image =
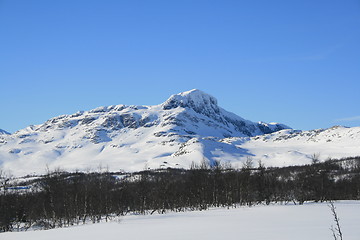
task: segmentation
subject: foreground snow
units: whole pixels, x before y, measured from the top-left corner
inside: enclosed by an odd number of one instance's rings
[[[121,217],[120,222],[113,222],[44,231],[37,231],[5,233],[0,234],[0,239],[15,240],[15,239],[42,240],[86,239],[91,240],[104,239],[109,240],[116,239],[154,239],[158,240],[179,239],[245,239],[249,240],[253,239],[300,240],[308,239],[325,240],[333,239],[332,234],[329,228],[334,224],[332,215],[327,203],[309,203],[302,205],[281,205],[246,207],[242,207],[234,209],[215,209],[198,212],[170,213],[162,215],[130,216]],[[359,240],[360,232],[358,225],[360,221],[360,201],[342,201],[335,204],[345,240]]]

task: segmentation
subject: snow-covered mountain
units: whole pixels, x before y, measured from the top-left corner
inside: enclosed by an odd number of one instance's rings
[[[360,155],[360,149],[355,147],[346,153],[342,147],[328,147],[342,145],[350,147],[359,143],[360,129],[355,128],[349,129],[338,128],[305,132],[291,130],[288,126],[275,123],[255,123],[244,119],[219,107],[215,98],[199,90],[192,90],[171,96],[168,100],[161,104],[153,106],[132,106],[118,105],[97,108],[92,110],[53,118],[40,125],[30,126],[11,135],[5,134],[0,135],[0,167],[17,175],[22,175],[34,173],[43,173],[48,167],[52,170],[56,168],[67,170],[95,170],[99,168],[107,168],[113,171],[123,170],[134,171],[150,168],[173,167],[189,168],[193,162],[198,164],[205,160],[211,164],[216,160],[223,162],[230,162],[235,166],[241,166],[242,161],[250,156],[255,160],[262,160],[265,165],[289,165],[295,163],[308,163],[311,153],[322,154],[324,149],[333,149],[325,152],[334,156]],[[319,139],[315,145],[313,139]]]

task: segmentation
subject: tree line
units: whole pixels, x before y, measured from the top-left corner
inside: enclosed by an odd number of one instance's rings
[[[142,214],[163,213],[170,211],[205,210],[210,207],[235,207],[242,205],[268,204],[272,202],[301,204],[307,201],[323,201],[351,199],[360,199],[360,157],[321,162],[315,161],[310,165],[275,168],[267,168],[261,162],[254,164],[249,158],[240,169],[236,169],[216,163],[211,166],[205,163],[198,165],[193,164],[190,170],[180,169],[168,169],[150,170],[133,173],[95,172],[91,173],[76,172],[71,173],[58,170],[27,182],[23,182],[21,186],[9,183],[9,179],[3,174],[0,178],[0,232],[38,228],[45,229],[75,225],[93,222],[107,221],[114,217],[131,213]]]

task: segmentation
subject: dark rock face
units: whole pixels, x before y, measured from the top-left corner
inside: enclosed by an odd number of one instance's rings
[[[10,135],[10,133],[4,130],[0,129],[0,135]]]
[[[213,97],[199,90],[191,90],[191,91],[171,96],[163,105],[163,110],[168,110],[173,109],[179,107],[188,108],[193,110],[197,113],[202,114],[209,117],[216,117],[220,112],[220,108],[218,107],[216,98]]]

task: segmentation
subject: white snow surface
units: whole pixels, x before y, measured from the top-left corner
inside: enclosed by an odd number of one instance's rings
[[[255,161],[260,161],[267,166],[280,166],[301,165],[311,163],[313,157],[316,156],[321,162],[331,158],[340,158],[358,156],[360,155],[360,127],[355,127],[351,128],[339,126],[336,126],[331,128],[306,131],[292,130],[282,130],[273,133],[260,136],[252,137],[247,141],[240,138],[224,139],[224,141],[232,145],[246,149]]]
[[[30,240],[49,240],[80,239],[95,240],[100,239],[115,240],[119,239],[136,240],[140,239],[157,240],[166,240],[170,239],[177,240],[207,239],[207,240],[230,239],[265,240],[302,240],[307,239],[326,240],[333,239],[330,227],[335,224],[330,209],[326,203],[306,203],[302,205],[278,205],[230,208],[232,209],[217,208],[206,211],[202,211],[146,215],[133,215],[121,217],[119,221],[114,221],[106,223],[92,224],[75,227],[40,231],[1,233],[0,239],[13,240],[25,239]],[[340,224],[344,239],[349,240],[358,240],[360,235],[360,229],[358,225],[360,221],[360,201],[341,201],[335,203],[336,211],[340,220]]]
[[[233,167],[241,167],[243,162],[250,156],[255,162],[259,160],[266,166],[284,166],[296,164],[306,164],[311,162],[311,156],[316,153],[322,161],[328,158],[355,156],[360,155],[360,127],[352,128],[338,127],[309,131],[295,131],[285,125],[276,123],[253,122],[244,119],[219,107],[215,98],[197,89],[173,95],[163,103],[155,106],[136,106],[116,105],[105,107],[101,107],[88,111],[83,111],[70,115],[64,115],[53,118],[40,125],[33,125],[9,135],[5,134],[0,134],[0,168],[16,176],[45,173],[47,169],[53,170],[58,168],[69,171],[93,171],[103,167],[113,171],[137,171],[146,169],[167,168],[189,168],[193,162],[199,164],[203,161],[213,164],[215,160],[224,163],[231,163]]]

